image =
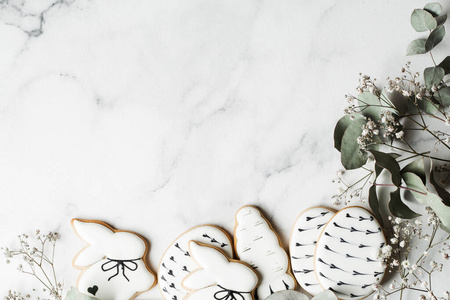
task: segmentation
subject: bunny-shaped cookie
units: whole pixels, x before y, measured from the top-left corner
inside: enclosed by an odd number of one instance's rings
[[[200,267],[191,273],[182,281],[182,286],[192,291],[185,296],[183,300],[249,300],[253,300],[253,292],[256,287],[258,280],[258,276],[250,267],[243,263],[238,261],[228,259],[220,250],[211,246],[191,241],[189,245],[191,255]]]
[[[83,270],[77,281],[77,285],[80,292],[104,300],[127,300],[135,298],[137,295],[150,289],[156,284],[155,276],[149,269],[145,262],[145,258],[147,254],[148,248],[147,244],[143,238],[134,233],[126,231],[115,230],[106,224],[98,221],[90,221],[77,219],[73,219],[71,223],[74,230],[81,239],[89,244],[75,256],[73,263],[74,267]]]

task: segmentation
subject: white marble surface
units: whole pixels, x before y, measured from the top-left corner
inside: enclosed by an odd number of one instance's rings
[[[382,79],[395,75],[407,60],[411,60],[413,69],[421,70],[430,64],[429,57],[404,57],[406,45],[419,36],[408,24],[412,9],[422,7],[428,2],[420,0],[351,1],[337,0],[311,1],[253,1],[231,0],[224,1],[52,0],[1,0],[0,9],[0,245],[12,247],[16,242],[16,235],[23,232],[32,233],[35,228],[59,231],[57,269],[67,288],[74,283],[78,272],[71,267],[71,259],[83,245],[71,230],[70,219],[74,217],[100,219],[118,228],[136,231],[149,239],[151,267],[155,270],[165,249],[176,236],[193,226],[208,223],[219,225],[231,233],[234,227],[234,214],[242,205],[253,204],[261,207],[280,234],[285,246],[297,214],[311,205],[331,205],[330,198],[336,187],[331,181],[340,165],[338,152],[333,149],[332,131],[346,104],[344,95],[356,88],[359,71]],[[0,265],[0,296],[10,288],[28,292],[35,284],[2,261]],[[161,299],[159,288],[139,296],[143,299]],[[441,52],[435,52],[439,60],[446,55]]]

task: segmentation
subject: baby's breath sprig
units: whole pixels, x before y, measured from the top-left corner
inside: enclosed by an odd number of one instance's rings
[[[436,272],[441,273],[444,268],[444,263],[437,261],[439,259],[447,261],[448,257],[450,234],[445,234],[439,229],[440,221],[431,208],[427,207],[428,217],[424,226],[421,218],[414,221],[389,217],[390,228],[388,232],[388,244],[378,251],[378,258],[382,260],[390,273],[397,272],[400,278],[393,280],[388,289],[380,285],[374,286],[375,293],[373,299],[386,299],[390,296],[398,294],[400,299],[404,299],[407,289],[409,292],[407,300],[412,298],[411,294],[416,294],[417,299],[450,300],[450,293],[445,286],[443,291],[437,291],[433,285],[433,276]],[[437,254],[441,252],[441,258]]]
[[[43,291],[47,293],[50,297],[50,299],[61,300],[62,298],[63,286],[57,279],[54,262],[56,242],[58,237],[58,232],[49,232],[46,234],[42,234],[40,230],[35,230],[35,240],[38,241],[38,245],[34,245],[30,244],[30,238],[28,234],[22,234],[18,236],[19,242],[19,249],[0,248],[5,256],[8,264],[14,259],[21,259],[22,261],[17,268],[19,272],[30,275],[36,278],[43,287]],[[9,291],[8,295],[3,298],[6,300],[19,300],[30,299],[31,295],[28,294],[24,296],[22,294],[15,291]]]
[[[444,25],[446,18],[439,3],[429,3],[422,9],[415,9],[411,17],[411,23],[416,32],[429,32],[427,39],[414,40],[407,48],[408,55],[429,53],[433,64],[421,73],[412,71],[410,61],[401,68],[401,75],[388,79],[385,89],[379,87],[376,79],[364,74],[360,74],[355,96],[348,93],[345,97],[348,104],[344,111],[344,115],[336,125],[334,133],[335,148],[340,151],[342,165],[347,170],[360,170],[362,175],[353,181],[339,176],[335,181],[342,185],[336,194],[332,198],[334,204],[348,204],[356,195],[361,200],[365,200],[368,191],[368,201],[377,218],[382,222],[380,205],[386,201],[379,202],[379,186],[392,187],[388,207],[391,214],[397,217],[409,219],[420,216],[406,204],[404,191],[409,191],[419,203],[430,206],[440,219],[443,228],[450,233],[450,193],[445,190],[445,185],[450,178],[450,172],[443,174],[447,169],[440,165],[450,163],[450,133],[447,129],[450,124],[450,88],[447,84],[450,74],[450,55],[438,64],[431,51],[442,41],[445,35]],[[379,176],[384,170],[391,174],[388,182]],[[435,167],[425,168],[425,161]],[[428,190],[431,185],[437,192]]]
[[[444,24],[447,18],[438,2],[428,3],[423,9],[415,9],[411,16],[411,25],[418,32],[426,32],[428,36],[411,42],[407,49],[407,55],[429,54],[433,65],[420,72],[412,71],[410,61],[402,67],[399,75],[392,78],[388,77],[384,88],[380,87],[377,80],[368,75],[360,74],[355,94],[345,94],[347,105],[343,116],[336,125],[334,133],[335,148],[340,151],[342,164],[346,171],[339,171],[333,182],[339,184],[339,190],[331,197],[334,205],[342,204],[348,205],[352,199],[356,198],[363,202],[367,201],[378,220],[389,229],[389,242],[377,253],[391,273],[395,271],[398,276],[388,288],[378,284],[373,287],[375,290],[374,299],[386,299],[390,296],[397,296],[401,299],[406,297],[404,293],[417,293],[418,299],[443,300],[450,300],[450,292],[446,290],[439,294],[433,288],[433,273],[442,272],[444,265],[436,257],[445,262],[449,260],[450,246],[450,193],[444,188],[450,180],[450,140],[450,89],[448,85],[450,74],[450,55],[437,64],[432,51],[443,39],[445,35]],[[413,196],[418,203],[423,205],[428,213],[427,221],[408,206],[406,201],[409,196]],[[386,205],[391,215],[381,215],[387,210],[380,206]],[[388,201],[384,201],[386,191],[390,192]],[[384,173],[389,176],[379,176]]]

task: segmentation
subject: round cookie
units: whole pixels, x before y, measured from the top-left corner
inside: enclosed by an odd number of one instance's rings
[[[386,240],[380,225],[372,214],[362,207],[348,207],[341,210],[334,215],[325,226],[316,244],[316,250],[314,258],[316,276],[319,282],[324,289],[328,289],[336,293],[339,299],[363,299],[373,292],[372,285],[381,282],[385,272],[384,268],[381,261],[377,259],[377,253],[379,249],[386,245]]]
[[[213,246],[223,251],[226,256],[233,257],[233,251],[231,239],[225,231],[217,226],[209,225],[205,225],[195,227],[187,231],[175,239],[162,256],[158,271],[159,286],[162,294],[166,300],[183,300],[190,291],[182,286],[182,280],[193,271],[198,269],[198,265],[191,256],[189,249],[189,241],[195,241],[207,245]]]
[[[314,272],[314,255],[317,241],[324,227],[336,212],[331,209],[323,207],[312,207],[302,212],[297,219],[292,230],[289,245],[289,249],[291,261],[291,266],[295,277],[300,286],[307,292],[312,295],[316,295],[324,290],[322,289],[318,281]]]
[[[236,213],[235,240],[235,250],[239,259],[249,264],[252,268],[256,270],[260,279],[260,283],[257,289],[258,299],[264,299],[275,292],[282,290],[296,289],[296,282],[290,271],[289,257],[283,248],[279,238],[270,224],[256,207],[250,206],[244,206]]]
[[[73,260],[73,267],[83,270],[77,280],[77,286],[80,292],[104,300],[116,300],[133,299],[139,294],[149,290],[156,284],[156,279],[154,273],[150,270],[145,261],[148,251],[148,245],[142,237],[132,232],[114,229],[107,224],[103,222],[91,220],[72,219],[71,225],[78,236],[88,244],[77,254]]]
[[[247,265],[239,261],[230,259],[221,251],[214,247],[191,241],[189,244],[189,249],[191,256],[199,266],[200,268],[190,273],[182,282],[182,286],[192,291],[183,299],[195,300],[221,299],[254,300],[253,292],[258,282],[258,275]]]

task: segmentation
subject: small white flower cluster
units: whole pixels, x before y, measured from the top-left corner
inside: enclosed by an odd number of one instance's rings
[[[347,185],[343,180],[344,171],[338,171],[336,174],[337,178],[333,179],[332,182],[341,185],[337,189],[335,194],[330,198],[333,200],[333,206],[340,205],[342,203],[346,205],[350,204],[351,200],[357,197],[361,203],[365,203],[367,199],[363,197],[363,191],[373,172],[374,171],[370,171],[363,177],[363,181],[361,181],[361,185]]]
[[[42,234],[39,229],[35,231],[35,239],[40,243],[39,247],[30,246],[29,237],[27,234],[22,234],[18,236],[20,247],[16,250],[12,250],[6,247],[1,249],[6,258],[6,263],[10,263],[14,257],[21,257],[23,264],[18,264],[17,270],[20,272],[32,275],[37,279],[46,287],[43,291],[49,294],[52,299],[58,300],[62,299],[63,285],[57,281],[55,276],[48,276],[47,272],[51,271],[55,275],[54,263],[53,258],[54,258],[55,244],[58,238],[58,233],[54,232],[50,232],[46,234]],[[5,296],[4,299],[11,300],[18,300],[29,299],[31,295],[22,296],[21,294],[14,291],[10,291],[8,296]],[[51,245],[51,249],[47,249],[46,245]],[[54,277],[54,281],[49,279]],[[42,299],[38,297],[37,300]]]
[[[360,146],[361,149],[365,149],[371,144],[375,142],[375,136],[378,136],[380,131],[379,128],[380,128],[377,122],[373,121],[369,118],[366,119],[366,124],[363,125],[362,130],[361,136],[357,138],[357,142]]]
[[[381,122],[380,127],[385,130],[383,136],[386,137],[393,139],[395,138],[398,139],[402,139],[405,133],[401,130],[402,126],[398,121],[395,115],[390,111],[384,111],[381,115]]]
[[[348,105],[344,110],[344,112],[345,114],[350,116],[351,119],[354,119],[354,115],[357,111],[356,109],[357,103],[356,105],[357,99],[353,95],[349,94],[348,93],[345,97],[347,101]]]
[[[389,286],[390,291],[385,289],[380,285],[374,285],[375,293],[373,299],[386,299],[391,295],[397,292],[402,292],[407,289],[412,291],[421,292],[418,299],[435,300],[450,300],[450,294],[447,290],[443,293],[443,297],[436,296],[436,292],[431,285],[431,277],[434,272],[442,272],[444,265],[434,260],[428,260],[430,252],[437,245],[443,245],[442,249],[438,251],[446,261],[448,258],[448,252],[450,248],[446,241],[450,239],[450,235],[439,242],[434,241],[440,224],[439,217],[427,206],[428,217],[425,228],[420,218],[414,221],[388,217],[392,228],[387,245],[380,249],[377,254],[379,260],[383,261],[384,265],[389,269],[389,272],[396,271],[400,276],[400,281],[394,280]],[[421,253],[416,250],[425,248]],[[431,229],[430,234],[425,232]]]
[[[386,90],[391,93],[395,91],[401,93],[405,97],[410,97],[415,94],[418,99],[422,99],[426,92],[426,87],[422,85],[419,80],[420,76],[419,72],[413,73],[410,69],[410,62],[407,62],[405,66],[401,70],[403,75],[400,77],[396,77],[393,79],[388,78],[387,80],[388,86]]]
[[[27,294],[27,295],[22,296],[22,294],[15,291],[13,291],[9,290],[8,295],[3,298],[6,300],[27,300],[31,298],[31,295]]]
[[[380,92],[375,83],[377,78],[371,79],[371,77],[367,75],[362,75],[364,74],[360,73],[359,84],[356,89],[359,95],[360,94],[367,91],[373,93],[371,94],[379,95]]]
[[[397,118],[391,111],[387,110],[382,112],[380,121],[374,121],[370,118],[366,118],[366,123],[362,127],[362,131],[361,136],[357,137],[357,142],[361,149],[367,149],[367,147],[380,141],[380,140],[376,141],[376,136],[380,136],[380,131],[383,130],[384,132],[382,136],[386,138],[395,139],[403,139],[404,135],[404,131],[402,129],[402,125],[398,122]]]

